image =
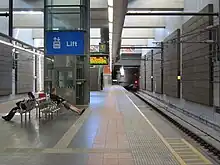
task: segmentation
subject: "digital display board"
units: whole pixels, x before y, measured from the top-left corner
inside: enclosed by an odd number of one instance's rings
[[[90,56],[90,65],[108,65],[108,56]]]

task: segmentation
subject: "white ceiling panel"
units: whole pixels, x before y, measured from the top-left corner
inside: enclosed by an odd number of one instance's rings
[[[101,28],[90,28],[90,37],[93,38],[101,38],[100,29]]]
[[[43,9],[44,5],[44,0],[14,0],[14,8],[21,9]],[[107,0],[90,0],[91,5],[89,6],[92,8],[107,8]],[[80,0],[64,0],[66,1],[60,0],[53,0],[57,5],[60,4],[75,4],[73,5],[79,4]],[[8,7],[8,0],[1,0],[0,10],[1,9],[9,8]]]
[[[148,27],[146,26],[151,27],[165,27],[165,19],[163,17],[153,16],[125,16],[124,27]]]
[[[130,0],[128,4],[128,8],[133,9],[143,9],[156,10],[161,9],[165,10],[174,9],[180,10],[184,8],[184,0]]]
[[[148,40],[146,39],[122,39],[121,46],[146,46],[148,44]]]
[[[101,41],[101,39],[90,39],[90,45],[99,45],[99,44]]]
[[[122,38],[154,38],[155,36],[154,29],[144,29],[130,28],[126,29],[128,28],[124,28],[122,32]]]

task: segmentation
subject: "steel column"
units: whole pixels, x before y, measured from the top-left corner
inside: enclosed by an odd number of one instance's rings
[[[146,80],[147,82],[146,73],[146,61],[147,59],[145,54],[144,59],[144,88],[146,91]]]
[[[153,80],[154,76],[153,78],[153,73],[154,65],[153,67],[154,62],[153,59],[154,53],[153,55],[154,51],[152,49],[151,52],[151,90],[153,93]]]
[[[13,37],[13,0],[9,0],[9,22],[8,33],[10,37]]]
[[[164,76],[163,71],[164,73],[164,53],[163,42],[161,42],[161,92],[163,95],[164,91],[164,87],[163,83],[164,81],[162,80],[164,80],[163,76],[164,78],[163,74]]]

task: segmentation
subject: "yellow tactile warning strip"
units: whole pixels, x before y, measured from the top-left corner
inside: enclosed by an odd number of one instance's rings
[[[185,140],[183,139],[166,139],[166,140],[168,143],[181,158],[184,162],[187,165],[212,165],[212,163],[203,155],[195,148]]]

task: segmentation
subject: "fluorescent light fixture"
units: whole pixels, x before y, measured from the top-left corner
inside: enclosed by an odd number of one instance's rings
[[[112,32],[113,34],[113,23],[109,22],[109,34],[110,36]]]
[[[14,44],[9,43],[2,40],[0,40],[0,43],[3,43],[4,44],[12,47],[15,48],[28,52],[39,56],[45,56],[42,54],[38,53],[34,51],[29,50],[22,47],[18,46]]]
[[[113,22],[113,7],[108,7],[108,20],[109,22]]]
[[[109,29],[109,52],[110,62],[109,67],[110,65],[110,70],[112,73],[112,41],[113,25],[113,0],[108,0],[108,13]]]
[[[120,68],[120,72],[121,76],[124,76],[125,72],[124,74],[124,67],[123,66]]]
[[[112,6],[113,8],[113,0],[108,0],[108,6]]]
[[[41,11],[14,11],[13,14],[25,14],[29,15],[30,13],[30,15],[37,14],[43,14],[43,12]]]

